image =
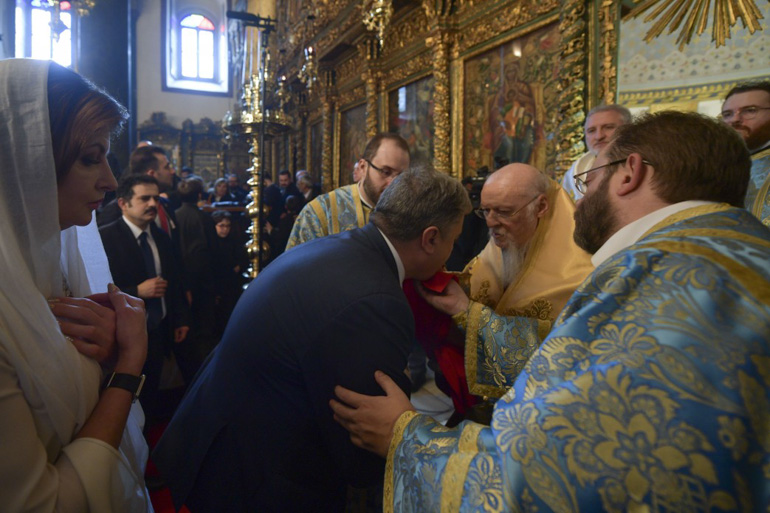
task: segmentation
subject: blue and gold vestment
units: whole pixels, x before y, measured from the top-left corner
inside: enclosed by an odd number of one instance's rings
[[[296,220],[287,243],[286,250],[310,240],[362,227],[367,224],[371,210],[361,199],[357,184],[351,184],[334,190],[329,193],[317,197],[302,209]]]
[[[467,422],[454,429],[446,429],[428,417],[407,412],[398,420],[389,453],[385,481],[385,511],[497,512],[520,511],[767,511],[770,506],[770,235],[770,231],[745,210],[711,204],[671,215],[631,246],[609,258],[586,279],[567,304],[551,333],[531,358],[509,392],[496,405],[491,428]]]
[[[759,219],[766,226],[770,227],[770,148],[766,148],[752,155],[751,177],[749,183],[745,203],[746,208]]]

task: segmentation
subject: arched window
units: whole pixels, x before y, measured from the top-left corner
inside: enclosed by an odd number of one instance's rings
[[[222,19],[225,19],[223,6],[218,8],[212,2],[188,0],[164,0],[164,60],[163,86],[164,90],[184,92],[196,92],[226,96],[230,95],[228,75],[227,50],[227,41]]]
[[[77,15],[70,2],[66,0],[59,1],[58,13],[52,0],[16,0],[15,23],[15,57],[29,57],[37,59],[50,59],[69,68],[77,59],[76,53],[77,45],[73,45],[73,41],[77,41]]]
[[[182,19],[180,23],[180,41],[179,45],[181,54],[181,73],[183,77],[190,79],[213,80],[215,73],[215,28],[212,22],[204,16],[199,14],[191,14]]]

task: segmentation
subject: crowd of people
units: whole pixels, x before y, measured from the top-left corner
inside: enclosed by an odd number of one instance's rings
[[[770,500],[770,81],[737,85],[726,95],[720,119],[669,110],[633,118],[622,106],[601,106],[589,112],[584,125],[588,152],[577,160],[561,184],[525,162],[504,163],[485,180],[475,205],[462,182],[412,161],[408,144],[395,133],[372,137],[357,164],[358,182],[322,194],[310,174],[281,171],[261,192],[269,210],[262,228],[273,249],[271,261],[241,295],[247,261],[240,227],[248,193],[233,174],[216,180],[208,189],[189,167],[178,177],[166,151],[146,141],[136,148],[118,182],[108,161],[111,140],[128,118],[125,108],[78,74],[47,61],[0,60],[3,161],[0,178],[3,277],[0,292],[0,510],[153,512],[144,477],[148,453],[144,421],[169,421],[152,457],[176,507],[194,512],[261,511],[766,511]],[[416,411],[409,399],[415,344],[435,363],[437,384],[451,397],[457,415],[446,425]],[[472,213],[488,226],[489,241],[460,273],[442,272]],[[164,392],[174,368],[186,394],[170,402]]]

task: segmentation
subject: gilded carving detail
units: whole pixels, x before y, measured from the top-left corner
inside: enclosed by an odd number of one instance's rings
[[[448,17],[451,13],[455,4],[465,3],[460,0],[423,0],[422,4],[424,12],[429,20],[439,19],[444,17]]]
[[[325,95],[322,99],[323,140],[322,157],[322,180],[324,192],[328,192],[333,189],[332,182],[332,170],[333,160],[332,156],[333,144],[333,131],[332,133],[334,97],[331,95]]]
[[[538,18],[559,8],[560,0],[545,0],[541,2],[537,0],[528,0],[512,5],[508,5],[477,20],[470,27],[463,27],[457,33],[458,52],[462,53],[501,34],[530,21]]]
[[[366,99],[366,93],[365,84],[361,84],[353,88],[342,91],[339,92],[337,102],[339,106],[344,107],[362,100]]]
[[[437,171],[450,174],[451,170],[450,149],[451,145],[450,104],[451,98],[450,94],[449,65],[449,43],[453,36],[446,31],[436,29],[426,43],[433,49],[434,101],[434,165]]]
[[[559,27],[562,37],[562,50],[561,55],[562,69],[558,100],[559,108],[558,119],[560,119],[556,132],[558,139],[555,172],[556,177],[560,180],[573,161],[584,151],[582,143],[582,134],[586,108],[586,41],[588,37],[586,18],[586,4],[581,0],[564,0],[561,7]]]
[[[337,84],[346,84],[349,82],[360,79],[360,70],[364,67],[364,60],[360,53],[341,63],[336,67],[337,77]]]
[[[383,57],[387,58],[397,53],[402,49],[420,41],[424,38],[428,31],[428,18],[422,9],[414,10],[413,14],[398,21],[387,29],[385,36],[385,44],[383,48]]]
[[[359,35],[363,33],[360,2],[349,0],[311,0],[304,3],[299,13],[276,36],[285,51],[282,57],[282,72],[294,77],[302,61],[302,46],[313,43],[320,57],[344,43],[358,45],[357,53],[343,62],[333,65],[336,81],[343,88],[317,88],[307,100],[324,119],[323,154],[324,185],[329,186],[333,170],[334,152],[333,116],[336,109],[365,101],[367,115],[366,130],[369,137],[387,124],[386,102],[381,100],[389,91],[407,81],[429,74],[434,75],[435,167],[442,172],[461,174],[459,143],[455,135],[463,130],[462,109],[463,88],[462,61],[465,55],[523,25],[560,12],[561,49],[558,94],[558,112],[552,113],[559,125],[552,127],[556,141],[555,173],[559,177],[583,150],[582,143],[582,126],[588,105],[588,84],[596,84],[598,90],[591,97],[613,102],[617,79],[614,55],[617,45],[616,19],[618,6],[616,0],[602,0],[598,11],[598,60],[593,67],[600,72],[594,81],[587,81],[589,39],[587,3],[581,0],[421,0],[420,7],[402,6],[404,14],[388,28],[382,53],[369,55]],[[308,13],[316,17],[310,22],[306,20]]]
[[[599,20],[601,33],[599,42],[601,55],[600,69],[599,97],[605,104],[610,104],[615,103],[615,92],[617,89],[617,70],[616,66],[617,46],[617,38],[616,21],[618,18],[618,8],[619,4],[614,0],[603,0],[601,6],[599,13]]]
[[[375,136],[378,132],[378,104],[380,73],[374,70],[368,70],[361,75],[365,83],[366,103],[366,125],[367,139]]]
[[[403,62],[397,67],[388,70],[382,78],[387,79],[387,89],[391,88],[391,86],[400,82],[408,77],[433,69],[433,60],[434,56],[432,52],[422,52],[422,53]]]

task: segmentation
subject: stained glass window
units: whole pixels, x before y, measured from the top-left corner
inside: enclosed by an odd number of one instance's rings
[[[15,57],[29,57],[37,59],[50,59],[64,66],[70,67],[73,62],[73,16],[70,2],[66,1],[60,2],[58,20],[54,21],[54,6],[50,0],[16,0],[15,27]]]
[[[207,18],[199,14],[191,14],[181,20],[180,27],[181,76],[185,78],[210,80],[214,79],[215,61],[215,25]]]

